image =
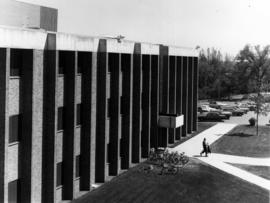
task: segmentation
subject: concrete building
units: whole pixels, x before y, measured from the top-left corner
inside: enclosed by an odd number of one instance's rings
[[[37,9],[35,16],[42,16],[37,22],[35,17],[30,20],[27,27],[38,27],[43,29],[27,29],[20,23],[8,20],[0,23],[8,23],[0,28],[0,202],[58,202],[75,199],[90,191],[94,183],[102,183],[108,181],[111,176],[115,176],[148,156],[149,149],[153,147],[164,147],[197,130],[197,97],[198,75],[198,55],[195,50],[169,46],[134,42],[122,40],[89,37],[66,34],[57,32],[57,9],[43,8],[16,2],[6,3],[4,8],[17,9],[17,15],[21,16],[33,14],[33,8]],[[11,14],[10,10],[6,10],[7,15]]]

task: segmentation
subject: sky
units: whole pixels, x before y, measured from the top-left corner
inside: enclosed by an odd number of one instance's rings
[[[20,1],[58,8],[58,31],[63,32],[94,36],[113,36],[124,35],[125,39],[160,44],[164,44],[195,48],[197,45],[204,49],[211,47],[217,48],[224,54],[235,55],[247,44],[264,46],[270,43],[270,0],[18,0]]]

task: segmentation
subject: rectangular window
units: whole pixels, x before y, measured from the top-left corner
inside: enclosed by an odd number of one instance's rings
[[[21,202],[20,201],[20,182],[19,180],[15,180],[13,181],[8,183],[8,202],[13,203]]]
[[[78,52],[77,68],[77,73],[80,74],[82,73],[82,71],[84,64],[84,55],[82,53]]]
[[[80,74],[82,73],[82,66],[80,66],[78,65],[77,69],[77,73]]]
[[[81,104],[77,104],[77,108],[76,121],[76,125],[81,125],[82,121],[81,106]]]
[[[65,128],[64,123],[64,118],[65,120],[64,113],[64,107],[58,107],[58,117],[57,130],[59,131],[60,130],[64,130],[64,126]]]
[[[23,50],[17,49],[11,49],[10,62],[10,76],[20,76],[22,67],[23,65]]]
[[[19,115],[14,115],[9,117],[9,143],[18,142],[20,140],[21,126],[21,116]]]
[[[62,51],[59,51],[59,65],[58,74],[63,74],[65,73],[66,59],[67,61],[66,57],[67,59],[66,54],[66,53]]]
[[[57,175],[56,179],[57,177],[56,184],[57,187],[63,185],[63,184],[62,180],[63,182],[62,177],[62,162],[58,162],[60,163],[57,163]]]
[[[81,176],[80,169],[80,155],[77,155],[76,158],[76,166],[75,177],[77,178]]]

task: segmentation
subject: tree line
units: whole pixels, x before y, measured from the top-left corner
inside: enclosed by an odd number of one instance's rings
[[[270,46],[259,47],[259,45],[255,46],[247,45],[235,56],[223,55],[220,51],[214,48],[209,48],[206,50],[201,50],[199,54],[199,99],[230,99],[232,95],[239,94],[245,94],[262,92],[266,91],[270,91],[269,85],[270,83]]]

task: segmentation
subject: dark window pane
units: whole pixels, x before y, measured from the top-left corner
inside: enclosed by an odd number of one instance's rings
[[[63,130],[64,128],[64,107],[59,107],[58,110],[58,119],[57,130]]]
[[[82,66],[80,66],[78,65],[77,69],[77,73],[80,74],[82,73]]]
[[[82,73],[82,69],[84,65],[84,54],[80,52],[78,52],[78,56],[77,67],[77,73],[80,73],[78,74]]]
[[[9,117],[9,143],[15,142],[19,141],[20,137],[21,129],[21,122],[20,115],[14,115]]]
[[[15,203],[20,202],[20,184],[19,180],[15,180],[13,181],[8,183],[8,202],[11,203]]]
[[[75,174],[76,178],[79,177],[80,177],[80,155],[76,156],[76,169]]]
[[[77,109],[76,122],[77,125],[81,125],[82,118],[81,111],[81,104],[77,104]]]
[[[58,74],[64,74],[65,73],[66,59],[67,61],[66,56],[65,52],[59,51],[59,65]]]
[[[11,49],[10,64],[10,76],[20,76],[20,72],[23,65],[23,50],[17,49]]]
[[[62,184],[62,162],[58,162],[60,163],[57,163],[57,177],[56,186],[61,186]]]

